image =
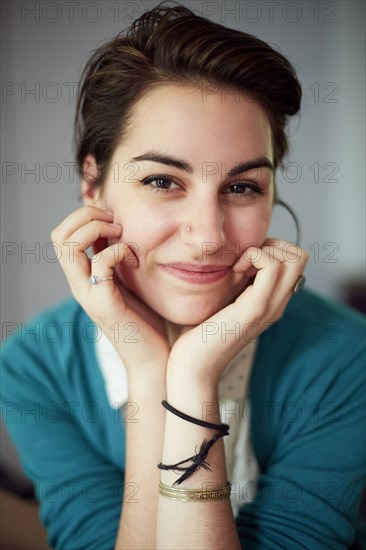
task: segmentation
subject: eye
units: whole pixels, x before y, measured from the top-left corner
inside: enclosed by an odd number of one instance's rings
[[[254,184],[244,183],[239,182],[231,185],[230,185],[224,189],[223,193],[226,194],[241,195],[245,195],[247,196],[255,194],[263,194],[263,192],[261,188]]]
[[[179,186],[172,178],[164,176],[151,176],[139,181],[145,186],[149,186],[157,190],[164,191],[168,191],[181,188]]]

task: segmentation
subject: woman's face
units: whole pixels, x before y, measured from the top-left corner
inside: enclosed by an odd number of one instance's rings
[[[134,108],[131,128],[125,141],[116,149],[103,192],[103,206],[114,212],[115,222],[122,225],[121,243],[130,243],[139,261],[138,268],[122,263],[115,268],[116,273],[129,289],[164,318],[177,324],[194,325],[203,321],[232,301],[244,289],[254,269],[238,274],[231,269],[233,265],[249,245],[261,246],[266,236],[270,221],[273,193],[273,162],[270,123],[265,111],[258,103],[238,95],[221,92],[205,94],[199,86],[168,84],[146,93]],[[238,172],[230,174],[236,168]]]

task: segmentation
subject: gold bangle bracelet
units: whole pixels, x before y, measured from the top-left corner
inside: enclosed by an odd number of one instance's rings
[[[205,489],[207,490],[175,488],[167,486],[160,482],[159,485],[159,493],[164,496],[174,500],[178,500],[190,502],[204,502],[214,500],[225,500],[230,498],[231,488],[231,484],[228,482],[225,486],[213,489]]]

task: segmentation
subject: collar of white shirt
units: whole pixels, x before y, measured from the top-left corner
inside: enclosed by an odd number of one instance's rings
[[[96,342],[96,354],[99,365],[105,381],[105,386],[110,406],[117,409],[123,406],[128,401],[128,391],[127,372],[124,364],[121,358],[112,344],[102,331],[100,337]],[[233,400],[242,402],[246,396],[249,376],[253,361],[257,340],[251,340],[233,359],[224,370],[219,383],[219,401],[229,401]],[[222,414],[229,422],[230,410],[223,410],[220,408]],[[225,423],[225,418],[221,420]]]

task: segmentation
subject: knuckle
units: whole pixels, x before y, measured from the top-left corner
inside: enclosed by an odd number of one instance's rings
[[[97,207],[93,205],[86,205],[80,209],[84,212],[88,212],[90,216],[90,217],[95,216],[96,213],[99,212],[100,209]]]
[[[56,228],[51,232],[50,237],[51,235],[51,240],[55,242],[56,242],[60,239],[58,239],[59,234],[57,228]]]
[[[306,263],[309,259],[309,252],[307,250],[303,249],[302,248],[303,258]]]
[[[268,266],[266,268],[268,271],[269,275],[271,275],[273,277],[277,277],[282,265],[283,265],[281,261],[280,261],[276,258],[270,258],[268,262]]]
[[[123,260],[126,254],[126,250],[127,248],[125,244],[120,242],[118,242],[111,245],[106,249],[108,254],[110,254],[114,259],[118,258],[119,262]]]
[[[278,309],[275,316],[275,321],[279,321],[282,318],[285,311],[287,304],[287,300],[286,303],[282,304]]]
[[[245,258],[248,259],[252,261],[257,261],[261,256],[261,250],[256,247],[252,245],[245,250]]]
[[[275,316],[274,317],[274,322],[276,322],[280,320],[282,318],[283,312],[277,312]]]
[[[95,264],[102,261],[103,259],[102,252],[99,252],[95,254],[91,257],[91,263],[94,264]]]

